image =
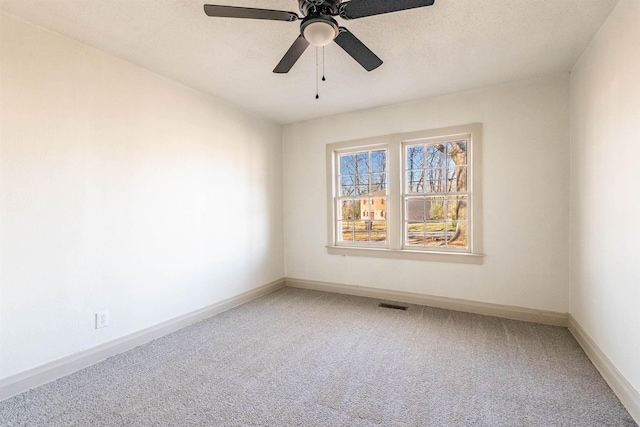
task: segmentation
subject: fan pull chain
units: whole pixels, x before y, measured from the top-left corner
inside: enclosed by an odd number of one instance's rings
[[[323,82],[326,81],[325,76],[325,48],[323,45],[322,50],[322,80]]]
[[[318,99],[319,99],[319,73],[318,54],[318,47],[316,47],[316,94],[315,98]]]

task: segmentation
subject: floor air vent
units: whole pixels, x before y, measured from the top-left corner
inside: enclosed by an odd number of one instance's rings
[[[401,310],[406,311],[408,307],[407,306],[393,305],[395,304],[380,303],[378,306],[383,308],[387,308],[397,310]]]

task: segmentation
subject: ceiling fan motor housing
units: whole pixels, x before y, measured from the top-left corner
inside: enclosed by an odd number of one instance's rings
[[[299,4],[300,10],[304,16],[308,16],[318,14],[333,15],[337,15],[340,2],[340,0],[298,0]]]

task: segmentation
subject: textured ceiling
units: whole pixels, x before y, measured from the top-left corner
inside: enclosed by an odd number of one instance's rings
[[[569,71],[619,0],[436,0],[435,6],[348,21],[337,20],[347,27],[385,62],[369,74],[334,43],[325,48],[327,82],[320,84],[320,100],[315,99],[315,49],[310,47],[288,74],[273,74],[272,70],[299,33],[299,23],[206,17],[201,0],[0,0],[1,10],[75,39],[237,105],[279,123],[290,123],[340,113]],[[299,12],[296,0],[212,0],[207,3],[267,8]]]

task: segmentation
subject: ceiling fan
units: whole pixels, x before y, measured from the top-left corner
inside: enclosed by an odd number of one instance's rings
[[[354,35],[347,29],[338,25],[337,21],[333,17],[338,16],[346,20],[356,19],[371,16],[433,5],[435,0],[352,0],[348,1],[336,0],[298,0],[302,17],[293,12],[265,9],[206,4],[203,9],[208,16],[217,17],[246,18],[293,22],[301,19],[300,34],[272,72],[277,73],[287,73],[297,61],[310,44],[317,46],[324,46],[334,41],[363,67],[368,71],[372,71],[381,65],[382,61]]]

